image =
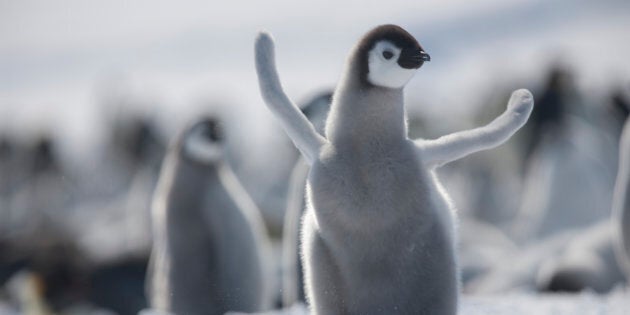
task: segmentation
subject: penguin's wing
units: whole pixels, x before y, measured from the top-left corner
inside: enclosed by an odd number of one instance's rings
[[[527,89],[521,89],[513,92],[509,101],[505,112],[490,123],[488,125],[470,130],[463,131],[444,136],[434,140],[429,140],[419,139],[414,141],[421,160],[425,166],[432,167],[440,166],[459,159],[472,153],[493,148],[505,142],[519,129],[525,124],[529,117],[533,108],[533,96]]]
[[[305,116],[291,100],[287,96],[282,88],[276,68],[274,53],[274,43],[272,37],[267,32],[260,32],[256,40],[255,47],[255,56],[256,66],[260,89],[264,100],[268,106],[280,121],[288,135],[305,158],[308,164],[312,165],[313,161],[318,158],[320,148],[328,141],[319,134]]]

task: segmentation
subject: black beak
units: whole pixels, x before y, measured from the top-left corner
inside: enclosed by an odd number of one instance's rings
[[[424,51],[420,49],[411,49],[407,48],[402,50],[400,56],[398,60],[398,64],[402,67],[408,69],[417,69],[421,67],[426,60],[426,62],[430,61],[430,56]]]
[[[429,62],[431,59],[429,54],[423,51],[420,52],[420,53],[423,61],[425,62]]]

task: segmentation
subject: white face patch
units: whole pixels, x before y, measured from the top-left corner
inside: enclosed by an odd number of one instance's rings
[[[368,81],[375,85],[390,88],[402,88],[413,76],[416,72],[417,69],[406,69],[400,66],[397,62],[401,52],[401,49],[397,47],[392,43],[388,41],[380,41],[375,44],[373,49],[368,52]]]
[[[186,138],[184,144],[184,148],[185,154],[194,160],[199,162],[210,163],[218,160],[222,157],[223,149],[221,143],[215,142],[208,138],[203,126],[195,127]]]

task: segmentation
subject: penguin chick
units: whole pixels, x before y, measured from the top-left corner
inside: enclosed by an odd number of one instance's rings
[[[505,141],[525,123],[533,107],[533,97],[526,89],[513,92],[506,112],[485,127],[457,133],[436,140],[408,139],[402,89],[422,64],[430,60],[429,56],[409,33],[396,25],[382,25],[367,33],[352,50],[341,79],[336,88],[326,124],[325,137],[320,135],[282,90],[275,65],[273,40],[269,34],[261,32],[256,41],[256,66],[262,97],[311,167],[307,183],[308,207],[303,217],[302,230],[302,251],[307,297],[313,314],[453,314],[457,312],[458,284],[454,240],[453,208],[433,172],[434,168],[477,151],[494,147]]]
[[[207,119],[193,125],[183,133],[170,149],[162,169],[157,189],[153,198],[152,219],[154,242],[147,279],[147,293],[152,309],[177,314],[223,314],[228,311],[254,312],[263,310],[267,307],[269,290],[266,286],[262,256],[264,248],[266,235],[258,209],[245,192],[223,158],[223,138],[217,120]]]
[[[620,142],[619,152],[620,150],[618,173],[615,186],[613,205],[613,223],[615,227],[616,234],[614,238],[616,244],[615,251],[618,263],[625,275],[627,282],[630,283],[630,117],[626,121]]]

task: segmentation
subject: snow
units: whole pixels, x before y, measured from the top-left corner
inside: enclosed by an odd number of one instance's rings
[[[577,314],[584,315],[627,315],[630,311],[630,290],[621,287],[607,295],[597,295],[593,293],[587,292],[578,295],[560,294],[553,295],[515,294],[487,296],[464,296],[461,303],[459,314],[464,315],[529,315],[533,314],[540,315],[573,315]],[[259,313],[267,315],[297,315],[308,314],[307,308],[303,305],[296,305],[290,308],[278,311]],[[241,315],[245,313],[227,313],[231,315]]]
[[[511,314],[513,315],[526,314],[541,314],[539,315],[552,314],[557,315],[570,314],[593,315],[599,314],[620,315],[627,314],[630,310],[630,292],[626,289],[620,289],[607,295],[602,296],[587,292],[577,295],[544,295],[522,294],[473,297],[474,296],[464,297],[462,305],[459,314],[474,315]]]

